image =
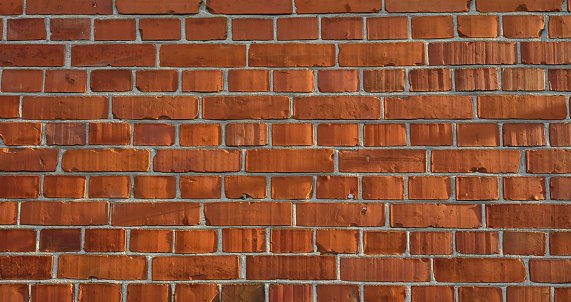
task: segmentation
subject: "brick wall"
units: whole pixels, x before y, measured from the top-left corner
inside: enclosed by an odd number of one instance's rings
[[[0,300],[11,302],[164,302],[203,301],[286,302],[381,301],[404,302],[571,302],[571,124],[569,120],[569,92],[571,88],[571,3],[567,0],[23,0],[0,0],[0,121]]]

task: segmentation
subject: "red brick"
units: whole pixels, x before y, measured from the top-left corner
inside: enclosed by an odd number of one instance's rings
[[[412,39],[437,39],[454,38],[454,31],[453,16],[424,16],[422,17],[415,17],[411,18],[411,23]]]
[[[119,171],[142,172],[149,170],[149,166],[150,154],[148,150],[124,149],[77,149],[75,150],[69,150],[65,152],[62,158],[62,169],[66,172],[75,172],[79,171],[90,172],[106,172]]]
[[[139,91],[144,92],[173,92],[177,91],[178,87],[178,71],[174,70],[140,70],[136,72],[137,82],[136,86]]]
[[[460,37],[465,38],[495,38],[499,36],[499,17],[491,15],[467,15],[463,16],[458,16],[457,21],[458,33]]]
[[[570,173],[571,169],[571,150],[554,149],[546,150],[531,150],[526,152],[526,164],[528,173],[551,173],[555,174],[564,173]]]
[[[550,183],[551,199],[558,200],[567,200],[571,199],[571,178],[565,177],[552,177]]]
[[[273,90],[276,92],[313,92],[315,84],[314,77],[314,72],[311,70],[284,70],[286,71],[275,70],[273,75],[273,79],[274,83]]]
[[[28,40],[46,40],[46,35],[45,22],[43,18],[28,18],[24,19],[7,19],[7,27],[6,29],[7,35],[6,39],[9,41]]]
[[[358,146],[360,141],[359,134],[359,124],[319,124],[317,127],[317,142],[318,146]]]
[[[271,197],[274,199],[310,199],[313,195],[313,177],[297,176],[293,176],[291,177],[272,177],[271,182]]]
[[[266,252],[266,233],[264,229],[237,229],[233,228],[231,229],[223,229],[222,232],[223,232],[222,237],[223,241],[222,244],[224,252],[237,253],[245,253]]]
[[[86,252],[124,252],[126,249],[126,231],[123,229],[85,229],[85,237],[84,248]]]
[[[336,262],[334,256],[247,256],[246,261],[246,278],[249,280],[274,280],[278,279],[301,280],[332,280],[336,278]]]
[[[147,280],[147,259],[143,256],[104,255],[78,255],[64,254],[59,257],[57,278],[80,279],[84,280],[91,279],[104,279],[127,280]]]
[[[3,269],[2,275],[0,278],[4,280],[9,279],[23,279],[44,280],[52,279],[52,270],[53,260],[52,256],[0,256],[0,265]]]
[[[61,145],[65,146],[76,145],[86,145],[86,125],[78,123],[50,123],[46,125],[46,141],[48,146],[55,145]]]
[[[357,177],[333,176],[317,176],[316,197],[319,199],[359,199],[358,179]]]
[[[320,92],[357,92],[360,90],[360,86],[359,71],[352,69],[343,69],[341,70],[323,70],[319,71],[318,76],[318,88]]]
[[[481,282],[488,283],[508,283],[523,282],[526,278],[526,271],[523,263],[521,259],[505,258],[439,258],[434,260],[434,275],[437,282],[464,282],[477,283]]]
[[[195,96],[175,96],[177,97],[166,96],[160,97],[113,97],[113,117],[117,119],[195,119],[198,115],[198,98]]]
[[[404,69],[381,69],[377,70],[363,70],[363,89],[368,92],[390,92],[405,91],[405,79],[406,73]]]
[[[177,40],[181,40],[181,23],[179,19],[139,19],[139,30],[141,37],[143,41],[151,40],[156,41]]]
[[[51,32],[50,36],[50,40],[55,41],[68,41],[85,40],[89,40],[91,36],[91,20],[86,18],[67,18],[63,19],[52,18],[50,21],[50,28]]]
[[[384,204],[372,203],[298,203],[296,210],[297,226],[319,226],[338,227],[361,226],[379,227],[385,225],[385,208]]]
[[[259,199],[267,197],[266,187],[267,188],[266,180],[266,176],[225,176],[225,197],[233,199],[243,199],[250,198]]]
[[[220,70],[184,70],[182,74],[182,91],[187,92],[216,92],[220,91],[224,89],[224,81],[223,72]]]
[[[35,149],[22,148],[16,149],[0,148],[0,171],[9,172],[27,171],[34,172],[32,171],[42,172],[55,171],[58,163],[58,149],[41,149],[33,148]]]
[[[246,40],[273,40],[274,36],[273,28],[274,28],[272,19],[254,19],[247,18],[243,19],[232,19],[232,36],[233,40],[243,41]]]
[[[330,67],[335,65],[335,54],[336,52],[334,44],[308,44],[289,43],[285,44],[251,44],[249,49],[248,60],[249,66],[254,67]],[[306,55],[310,52],[311,56]]]
[[[290,102],[288,97],[284,96],[221,96],[217,97],[203,97],[203,119],[223,120],[230,119],[234,120],[243,119],[285,119],[290,117],[289,106]]]
[[[506,301],[511,302],[551,302],[551,289],[548,287],[536,287],[512,286],[508,286],[507,289]]]
[[[64,66],[65,54],[65,45],[30,44],[4,44],[0,46],[0,66],[20,67],[18,66],[27,67],[55,67]]]
[[[121,14],[195,14],[199,13],[200,0],[193,0],[181,2],[174,0],[165,0],[158,2],[148,2],[143,4],[138,0],[118,0],[116,4],[118,12]]]
[[[211,0],[207,2],[207,8],[210,13],[217,14],[228,14],[232,15],[237,14],[237,15],[244,14],[250,15],[251,14],[262,14],[266,15],[281,14],[292,14],[293,9],[291,1],[287,0],[270,0],[254,4],[247,0],[241,0],[228,2],[224,0]]]
[[[425,282],[430,280],[430,259],[423,259],[383,258],[341,258],[340,263],[340,274],[341,280],[346,281],[396,282]]]
[[[498,72],[496,68],[480,68],[476,69],[455,69],[455,81],[456,91],[491,91],[499,89],[498,84]]]
[[[11,70],[9,69],[2,72],[2,81],[1,88],[2,92],[41,92],[43,83],[43,70],[16,70],[18,69]]]
[[[524,64],[530,64],[565,65],[571,63],[571,56],[568,54],[571,43],[566,41],[567,42],[521,42],[521,62]]]
[[[468,124],[457,124],[457,142],[458,146],[462,147],[475,146],[499,146],[500,140],[498,126],[496,123],[472,123]]]
[[[451,232],[410,232],[410,253],[414,255],[451,255],[453,252],[452,246],[453,236]]]
[[[115,69],[111,70],[93,70],[91,73],[91,90],[95,92],[116,92],[131,91],[133,85],[132,76],[132,72],[129,70],[120,70]]]
[[[48,175],[44,175],[43,193],[44,197],[53,198],[72,198],[77,199],[85,197],[86,187],[86,180],[85,176],[76,176]]]
[[[175,126],[167,124],[134,124],[134,145],[157,146],[172,146],[175,141]]]
[[[0,295],[8,301],[19,302],[25,302],[29,301],[28,284],[5,283],[0,285]],[[306,302],[311,300],[307,300]]]
[[[404,200],[404,177],[390,176],[385,177],[379,176],[366,176],[362,178],[362,198],[366,200]]]
[[[426,150],[417,150],[395,149],[386,150],[376,149],[363,149],[355,151],[339,151],[339,171],[344,172],[386,173],[403,173],[426,172]]]
[[[42,252],[70,252],[74,251],[77,252],[81,250],[81,229],[42,229],[40,232],[39,250]]]
[[[545,91],[545,69],[527,68],[502,68],[502,90],[507,91]]]
[[[270,90],[270,72],[267,70],[252,70],[242,69],[238,70],[234,69],[228,71],[228,91],[235,92],[261,92]]]
[[[529,261],[530,279],[532,282],[543,283],[568,283],[571,281],[568,273],[571,269],[571,261],[568,259],[533,259]]]
[[[180,231],[175,231],[175,253],[209,253],[216,252],[218,243],[217,230],[182,230]]]
[[[97,0],[86,2],[87,1],[73,0],[72,1],[66,0],[30,0],[26,5],[26,13],[30,15],[40,14],[45,15],[49,14],[64,15],[109,15],[113,14],[113,0]]]
[[[404,124],[364,124],[364,146],[374,147],[379,146],[406,146],[406,128]]]
[[[222,132],[220,124],[181,124],[180,127],[180,146],[220,146],[222,139]]]
[[[359,249],[359,232],[355,230],[333,229],[335,230],[327,229],[318,229],[316,232],[316,244],[318,251],[323,254],[334,254],[338,253],[351,254],[356,254]]]
[[[571,232],[554,232],[550,234],[550,255],[571,255]]]
[[[469,8],[470,1],[460,0],[446,0],[428,1],[420,3],[415,0],[386,0],[385,7],[386,10],[391,13],[404,12],[467,12]]]
[[[545,200],[546,191],[545,184],[545,177],[505,177],[503,180],[503,185],[504,199],[509,200]]]
[[[467,96],[455,96],[433,95],[427,96],[418,95],[403,98],[393,97],[389,97],[385,98],[385,119],[471,119],[474,117],[473,110],[473,101],[471,97]]]
[[[219,226],[288,226],[292,224],[292,204],[284,202],[222,202],[208,203],[204,204],[204,213],[206,225]]]
[[[222,178],[219,176],[180,176],[180,182],[181,198],[186,199],[217,199],[221,198],[221,188]]]
[[[497,232],[474,232],[460,231],[456,233],[456,249],[459,253],[466,254],[499,254],[499,236]]]
[[[14,0],[16,1],[10,0],[5,0],[1,2],[0,10],[0,14],[3,15],[21,15],[23,12],[23,0]],[[25,299],[28,300],[28,298]]]
[[[509,42],[487,41],[476,41],[472,42],[459,42],[437,43],[429,43],[428,50],[429,65],[496,65],[517,64],[517,50],[516,43]]]
[[[298,97],[294,98],[294,108],[293,117],[296,119],[306,120],[319,119],[369,119],[373,120],[381,118],[381,101],[378,97],[364,96],[323,96],[319,97]]]
[[[330,301],[359,301],[360,297],[360,285],[345,284],[347,285],[337,284],[318,284],[317,287],[317,302]]]
[[[571,223],[567,218],[571,208],[563,204],[494,204],[486,206],[487,228],[571,228]]]
[[[20,117],[19,112],[20,97],[18,96],[0,96],[0,118],[16,118]]]
[[[106,19],[102,20],[94,19],[94,37],[95,41],[134,41],[136,38],[136,20],[132,19]]]
[[[172,199],[176,197],[176,178],[171,176],[149,176],[137,175],[134,179],[134,197],[141,199]]]
[[[133,229],[130,233],[130,252],[157,253],[168,253],[172,252],[173,238],[173,234],[171,230],[141,229]]]
[[[411,302],[425,302],[434,301],[451,302],[455,301],[455,292],[453,286],[411,286]]]
[[[227,19],[224,17],[214,17],[212,18],[190,18],[186,19],[185,23],[186,29],[186,39],[190,41],[197,41],[220,40],[225,40],[227,37]]]
[[[408,185],[409,197],[411,199],[420,199],[427,200],[425,199],[436,200],[446,200],[450,198],[451,194],[451,181],[450,177],[422,176],[410,176]]]
[[[522,39],[525,38],[539,38],[545,26],[544,23],[544,16],[534,15],[509,15],[502,17],[503,21],[503,35],[508,38]]]
[[[490,302],[502,302],[503,298],[502,289],[497,287],[459,287],[459,297],[461,302],[477,302],[481,301]]]
[[[367,40],[380,40],[403,39],[408,39],[409,37],[408,18],[404,17],[379,17],[375,18],[367,18]]]
[[[160,63],[161,67],[246,67],[246,45],[232,45],[210,44],[169,44],[161,46],[160,53]],[[253,66],[250,60],[250,66]]]
[[[272,229],[271,232],[270,247],[271,245],[271,252],[276,253],[306,253],[313,252],[313,230],[309,229]]]
[[[456,200],[499,200],[499,186],[497,177],[456,177]]]
[[[294,123],[290,124],[272,124],[272,144],[275,146],[309,146],[313,145],[314,139],[314,130],[312,124],[303,124]]]
[[[171,288],[169,284],[129,284],[127,290],[127,302],[142,302],[147,301],[149,302],[154,301],[167,301],[171,299]]]
[[[432,172],[441,173],[473,173],[477,172],[484,173],[517,173],[519,170],[520,152],[516,150],[469,150],[434,150],[432,153]]]
[[[139,202],[135,203],[115,203],[112,210],[113,214],[111,224],[115,226],[148,226],[165,225],[169,226],[178,225],[197,225],[200,221],[200,207],[198,203],[182,202],[160,202],[156,203],[146,202]]]
[[[131,178],[128,176],[90,176],[89,183],[89,198],[126,198],[130,197],[131,183]]]
[[[109,66],[155,66],[156,54],[156,47],[152,44],[93,44],[89,45],[72,45],[72,66],[86,66],[90,67]]]
[[[425,65],[425,50],[424,43],[414,42],[408,43],[373,43],[365,44],[361,43],[357,44],[339,44],[339,66],[346,67],[346,66],[369,67],[396,66],[402,66]]]
[[[387,285],[383,286],[375,285],[365,285],[363,293],[364,301],[375,301],[375,299],[384,299],[385,301],[398,302],[404,302],[406,298],[406,286],[400,286],[396,285],[392,286]]]
[[[321,35],[322,39],[327,40],[359,40],[363,39],[363,18],[359,17],[344,17],[340,18],[322,18],[321,23]]]
[[[480,12],[510,12],[533,11],[561,11],[561,4],[562,4],[560,0],[546,0],[542,1],[524,0],[509,0],[503,1],[481,0],[476,3],[476,9]]]
[[[109,102],[107,97],[92,96],[74,97],[30,97],[24,96],[22,103],[22,118],[34,120],[38,119],[49,120],[78,120],[107,119],[109,110]]]
[[[0,204],[0,225],[6,225],[15,224],[17,223],[18,211],[18,203],[16,202],[11,202],[5,201],[1,203]]]
[[[42,125],[41,123],[0,123],[0,138],[6,146],[25,145],[40,145],[41,141]]]
[[[410,142],[412,146],[453,146],[453,129],[452,124],[432,124],[416,123],[414,124],[410,124]]]
[[[0,231],[0,252],[35,252],[36,246],[36,231],[28,229],[4,229]],[[2,293],[2,289],[0,287],[0,293]]]
[[[321,14],[344,13],[378,13],[382,8],[382,1],[378,0],[361,0],[357,1],[343,0],[336,1],[320,0],[296,0],[295,3],[298,14]]]
[[[571,91],[571,69],[548,69],[548,76],[549,86],[550,90],[557,91]]]
[[[109,217],[109,203],[105,201],[74,201],[70,202],[52,201],[41,201],[27,201],[21,204],[20,222],[24,225],[61,225],[65,226],[80,225],[104,225],[108,223]]]
[[[309,173],[316,172],[333,172],[334,166],[334,153],[333,149],[254,149],[246,151],[246,172],[272,172],[276,173],[297,172],[305,172]]]
[[[452,91],[452,86],[451,69],[416,69],[409,72],[409,81],[411,85],[411,91]]]
[[[530,232],[508,231],[504,231],[503,238],[503,250],[504,254],[513,255],[532,255],[541,256],[545,255],[546,251],[546,234],[539,232]]]
[[[89,145],[127,145],[131,144],[131,125],[127,123],[89,123]]]
[[[175,302],[194,301],[194,300],[215,301],[218,299],[219,295],[218,285],[214,284],[197,283],[191,284],[180,283],[176,285],[175,294]]]
[[[571,289],[567,287],[563,287],[565,288],[554,288],[554,301],[557,302],[564,302],[569,300],[570,298],[571,300]]]
[[[406,227],[419,228],[434,227],[438,228],[442,227],[447,228],[476,228],[482,225],[481,205],[447,204],[392,204],[390,208],[391,214],[391,227]]]
[[[241,152],[238,150],[219,150],[215,149],[203,150],[198,149],[180,150],[159,149],[154,158],[154,172],[173,172],[177,173],[194,172],[236,172],[240,170],[241,166]]]
[[[269,290],[270,302],[308,302],[312,301],[313,296],[312,291],[313,293],[312,286],[308,284],[271,284]]]
[[[238,300],[247,301],[263,301],[265,298],[265,286],[262,284],[223,284],[222,287],[221,296],[223,301],[234,301]]]
[[[544,124],[530,124],[525,123],[521,124],[503,124],[503,136],[504,146],[546,146],[545,132]]]
[[[87,71],[65,70],[47,70],[46,73],[45,85],[44,92],[70,92],[85,93],[87,85]]]
[[[31,297],[32,301],[43,301],[50,302],[50,301],[57,302],[74,302],[74,284],[35,284],[31,286]]]
[[[308,17],[306,18],[281,18],[277,19],[277,40],[281,41],[288,40],[315,40],[319,38],[319,22],[318,18],[314,17]]]
[[[549,23],[549,38],[571,38],[571,19],[567,16],[550,16]]]
[[[152,272],[153,280],[160,281],[183,280],[208,280],[235,279],[239,278],[239,262],[238,256],[226,255],[224,256],[199,256],[177,257],[157,257],[153,258],[152,267]]]
[[[363,238],[364,253],[368,255],[398,255],[402,254],[406,251],[407,243],[407,237],[406,232],[394,231],[365,231]]]

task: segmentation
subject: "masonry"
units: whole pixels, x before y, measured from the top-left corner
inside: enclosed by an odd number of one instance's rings
[[[0,300],[11,302],[177,302],[189,301],[272,302],[392,301],[397,302],[571,302],[571,129],[569,110],[571,83],[571,1],[557,0],[0,0]]]

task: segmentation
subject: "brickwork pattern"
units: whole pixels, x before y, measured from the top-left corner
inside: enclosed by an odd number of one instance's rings
[[[569,111],[571,84],[571,2],[563,0],[0,0],[0,300],[10,302],[310,302],[437,302],[571,302],[571,125]]]

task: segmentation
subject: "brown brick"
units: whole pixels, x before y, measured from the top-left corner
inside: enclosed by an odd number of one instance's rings
[[[62,19],[56,18],[50,18],[50,28],[51,32],[50,36],[50,40],[55,41],[68,41],[85,40],[89,40],[91,36],[91,20],[87,18],[66,18]]]
[[[359,182],[358,177],[344,176],[317,176],[316,194],[316,198],[321,199],[359,199],[359,194],[358,184]]]
[[[136,40],[136,20],[132,19],[106,19],[102,20],[94,19],[94,41],[132,41]]]
[[[113,97],[113,117],[116,119],[151,119],[155,120],[160,119],[195,119],[198,115],[198,98],[194,96],[185,96],[173,97],[166,96],[162,97]]]
[[[36,246],[36,231],[29,229],[4,229],[0,231],[0,252],[35,252]],[[0,288],[0,294],[2,291]]]
[[[381,1],[377,0],[354,1],[346,0],[336,1],[332,2],[327,0],[296,0],[295,2],[298,14],[321,14],[344,13],[378,13],[382,7]]]
[[[187,18],[185,22],[186,30],[186,39],[190,41],[197,41],[220,40],[225,40],[227,37],[227,18],[223,17],[215,17],[211,18]]]
[[[545,129],[543,124],[531,124],[524,123],[520,124],[503,124],[503,136],[504,146],[546,146],[545,133]]]
[[[521,42],[521,62],[524,64],[545,64],[552,65],[550,64],[565,65],[571,63],[571,56],[568,55],[568,50],[571,45],[570,43],[566,41],[564,42]]]
[[[72,46],[72,66],[86,66],[90,67],[99,66],[156,66],[156,46],[152,44],[90,44],[88,45],[76,45]]]
[[[19,111],[20,97],[18,96],[6,96],[2,95],[4,96],[0,96],[0,117],[3,118],[16,118],[20,117]]]
[[[219,295],[218,285],[214,284],[198,283],[190,284],[180,283],[176,285],[175,294],[175,302],[182,302],[191,300],[196,299],[207,301],[215,301],[218,299]]]
[[[476,9],[480,12],[509,12],[532,11],[560,11],[561,7],[561,1],[559,0],[532,1],[526,0],[510,0],[498,2],[499,1],[485,0],[480,0],[476,5]]]
[[[270,302],[308,302],[312,301],[313,293],[312,286],[308,284],[271,284],[269,290]]]
[[[178,71],[174,70],[137,70],[136,75],[137,80],[136,85],[137,89],[142,92],[173,92],[177,91],[178,87]]]
[[[221,296],[223,301],[234,301],[238,300],[249,301],[263,301],[265,298],[265,288],[264,284],[223,284],[222,287]]]
[[[228,91],[235,92],[257,92],[270,91],[270,72],[267,70],[262,70],[232,69],[228,71]]]
[[[127,145],[131,144],[131,125],[127,123],[89,123],[89,145]]]
[[[15,224],[17,223],[18,211],[18,203],[16,202],[11,202],[5,201],[1,203],[0,204],[0,225],[6,225]]]
[[[131,91],[133,87],[132,82],[132,72],[129,70],[120,70],[115,69],[111,70],[93,70],[91,73],[91,90],[95,92],[118,92]]]
[[[36,171],[40,172],[55,171],[58,163],[58,149],[20,148],[17,149],[13,148],[0,148],[0,171],[10,172],[25,171]]]
[[[551,173],[555,174],[562,173],[569,173],[571,170],[571,150],[555,149],[547,149],[545,150],[530,150],[526,152],[526,164],[528,173]]]
[[[274,70],[273,77],[274,84],[273,88],[274,92],[313,92],[315,87],[314,74],[313,70]]]
[[[226,125],[226,146],[263,146],[268,144],[268,127],[266,123],[231,123]]]
[[[76,123],[47,123],[46,126],[46,142],[48,146],[56,145],[61,146],[84,145],[86,144],[86,124]]]
[[[127,291],[127,302],[152,301],[167,301],[171,299],[171,289],[170,285],[166,284],[128,284]]]
[[[453,131],[452,124],[433,124],[415,123],[410,125],[410,142],[412,146],[446,146],[444,145],[453,146]]]
[[[160,53],[160,66],[163,67],[245,67],[246,63],[246,45],[231,45],[209,44],[169,44],[161,46]]]
[[[53,198],[75,198],[73,199],[85,198],[86,186],[86,176],[80,176],[44,175],[43,193],[44,197]]]
[[[218,146],[221,144],[222,132],[221,126],[218,124],[181,124],[180,127],[180,146]]]
[[[268,1],[252,6],[251,2],[243,0],[234,1],[230,2],[222,0],[212,0],[207,3],[207,8],[211,13],[218,14],[263,14],[267,15],[282,14],[292,14],[293,8],[291,2],[286,0],[274,0]]]
[[[7,31],[7,40],[10,41],[33,40],[45,40],[46,38],[45,20],[42,18],[27,18],[23,19],[8,19],[7,22],[6,33]]]
[[[407,146],[406,137],[406,129],[405,124],[364,124],[364,146],[372,147],[383,146]]]
[[[365,231],[363,237],[364,253],[368,255],[398,255],[402,254],[406,251],[407,243],[407,237],[406,232],[396,231]]]
[[[38,198],[40,193],[40,183],[41,181],[40,176],[19,176],[5,175],[0,177],[0,198]],[[47,180],[50,176],[45,176]]]
[[[544,17],[543,15],[507,15],[502,17],[503,25],[503,35],[508,38],[515,38],[519,39],[528,38],[539,38],[545,26]]]
[[[409,81],[411,85],[411,91],[448,91],[452,90],[451,69],[414,69],[409,72]]]
[[[0,293],[4,299],[8,301],[21,302],[29,301],[29,295],[28,290],[29,292],[28,284],[5,283],[0,285]],[[311,300],[306,300],[308,302]]]
[[[155,146],[170,146],[174,145],[175,141],[175,125],[163,124],[148,124],[134,124],[134,134],[133,143],[134,145]]]
[[[53,260],[52,256],[34,256],[24,255],[22,256],[0,256],[0,265],[3,269],[1,279],[23,279],[44,280],[52,279],[52,272]]]
[[[550,250],[550,255],[571,255],[571,232],[554,232],[550,234],[549,240]]]
[[[567,200],[571,199],[571,178],[565,177],[552,177],[550,183],[551,199],[558,200]]]
[[[513,255],[532,255],[541,256],[545,255],[546,251],[546,234],[541,232],[532,232],[510,231],[504,231],[503,238],[503,250],[504,254]]]
[[[376,299],[383,299],[387,301],[398,302],[404,302],[406,298],[406,287],[397,285],[392,286],[386,285],[381,286],[377,285],[365,285],[363,293],[364,301],[373,301]]]
[[[141,37],[142,41],[152,40],[156,41],[175,40],[181,40],[181,21],[178,19],[162,19],[139,19],[139,30]]]
[[[545,69],[529,68],[502,68],[502,90],[507,91],[545,91]]]
[[[318,72],[318,88],[320,92],[357,92],[360,90],[360,86],[359,71],[352,69],[345,69],[341,70],[322,70]]]
[[[318,302],[327,301],[336,301],[340,299],[343,301],[359,301],[360,297],[360,286],[351,284],[320,284],[316,286],[317,292]]]
[[[37,0],[32,0],[27,4],[26,13],[31,15],[40,14],[55,14],[60,15],[64,14],[75,15],[111,15],[113,12],[113,2],[108,0],[96,0],[91,3],[76,1],[54,0],[49,1]]]
[[[81,250],[81,229],[42,229],[40,232],[40,239],[39,250],[42,252],[77,252]]]
[[[356,254],[359,249],[359,232],[355,230],[333,229],[318,229],[316,232],[316,244],[318,251],[323,254],[335,254],[339,253],[350,254]]]
[[[550,141],[551,146],[571,146],[571,123],[550,123],[549,133]]]
[[[494,204],[486,206],[487,228],[571,228],[571,222],[566,218],[571,210],[569,206],[562,204]]]
[[[74,284],[35,284],[31,286],[31,297],[32,301],[50,301],[73,302],[74,300]]]
[[[85,283],[79,285],[78,302],[118,302],[122,301],[121,284],[97,283]]]
[[[528,286],[527,287],[521,286],[508,286],[506,293],[506,301],[511,302],[521,301],[524,302],[551,302],[551,291],[550,287],[546,287]]]
[[[2,72],[2,79],[1,88],[2,92],[41,92],[43,83],[43,70],[26,70],[24,69],[20,70],[16,69],[12,70],[9,69]]]
[[[428,1],[420,3],[414,0],[386,0],[385,7],[387,11],[392,13],[401,12],[467,12],[469,9],[469,2],[465,1],[446,0]]]
[[[570,282],[570,278],[567,273],[571,268],[571,261],[568,259],[533,259],[529,261],[530,280],[533,282],[542,283],[566,283]]]
[[[274,36],[273,27],[274,29],[273,20],[269,19],[239,18],[241,19],[232,19],[232,36],[233,40],[243,41],[248,40],[273,40]]]

